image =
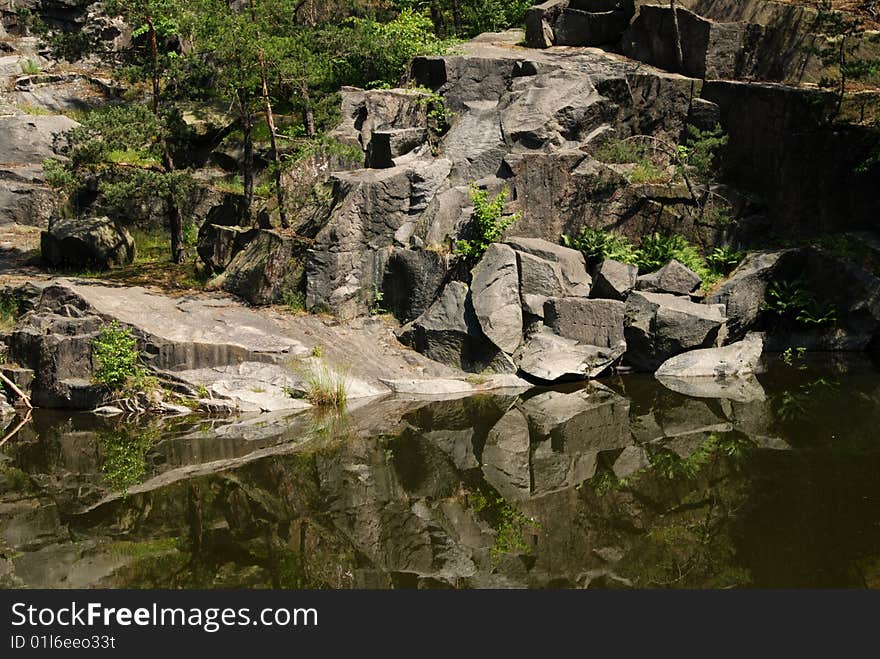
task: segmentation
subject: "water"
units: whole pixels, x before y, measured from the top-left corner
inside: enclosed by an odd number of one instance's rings
[[[0,450],[0,585],[18,587],[252,588],[529,587],[653,588],[660,587],[880,587],[880,373],[868,365],[852,368],[821,360],[812,364],[777,365],[739,400],[701,398],[674,393],[649,377],[619,377],[591,385],[440,401],[375,400],[340,415],[306,414],[235,421],[178,420],[139,425],[85,415],[40,413]]]

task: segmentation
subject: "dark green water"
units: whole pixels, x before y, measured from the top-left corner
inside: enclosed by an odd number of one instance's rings
[[[880,587],[880,374],[869,365],[845,368],[820,360],[803,368],[778,364],[739,400],[692,397],[670,391],[649,377],[622,377],[594,385],[442,401],[384,400],[353,407],[344,415],[269,417],[234,421],[169,421],[138,425],[86,415],[40,414],[0,450],[0,584],[9,587],[317,587],[321,588],[452,587]]]

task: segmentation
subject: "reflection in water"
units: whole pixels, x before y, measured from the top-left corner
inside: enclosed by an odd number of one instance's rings
[[[880,417],[880,378],[877,373],[781,367],[759,377],[761,395],[720,399],[675,393],[647,377],[627,377],[600,384],[444,401],[386,399],[353,407],[344,415],[263,416],[251,419],[154,421],[140,427],[86,415],[38,414],[0,453],[0,585],[17,587],[322,587],[880,587],[880,451],[876,431]]]

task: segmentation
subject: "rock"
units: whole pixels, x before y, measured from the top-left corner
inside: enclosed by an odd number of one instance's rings
[[[649,467],[650,463],[647,453],[644,447],[640,446],[627,446],[621,452],[611,467],[615,476],[619,479],[625,479],[640,471]]]
[[[675,295],[689,295],[701,285],[702,281],[698,275],[678,261],[673,259],[657,271],[638,277],[637,286],[638,290],[660,293],[669,293]]]
[[[261,230],[250,241],[244,249],[236,255],[228,265],[223,283],[223,289],[240,297],[255,305],[264,305],[282,302],[285,293],[300,290],[304,269],[306,245],[296,238],[284,236],[276,232],[268,230]]]
[[[367,166],[373,168],[387,168],[395,166],[395,159],[402,156],[427,143],[428,139],[428,129],[421,127],[414,128],[394,128],[373,131],[366,158]]]
[[[486,479],[505,499],[517,501],[527,499],[531,494],[530,441],[529,424],[522,412],[514,407],[503,416],[488,433],[482,454],[482,469]]]
[[[767,286],[774,278],[779,266],[792,257],[794,251],[783,251],[750,253],[723,284],[705,300],[709,304],[723,304],[726,310],[728,335],[731,340],[737,341],[743,338],[753,327],[758,318],[765,300]]]
[[[623,263],[613,260],[604,260],[596,268],[593,274],[593,288],[591,296],[595,298],[604,298],[623,301],[636,286],[638,275],[638,267],[634,265]]]
[[[561,337],[545,328],[529,336],[524,344],[515,355],[514,360],[521,372],[532,378],[546,382],[556,382],[587,379],[598,377],[619,359],[625,351],[624,342],[613,348],[582,344],[574,340]]]
[[[605,348],[614,349],[625,347],[624,320],[626,305],[622,302],[614,300],[578,298],[556,298],[548,300],[545,306],[545,324],[562,337],[572,339],[580,343]]]
[[[654,373],[659,380],[665,377],[686,378],[711,378],[720,380],[753,374],[758,369],[763,349],[763,336],[756,334],[750,334],[743,340],[723,347],[694,350],[671,358],[663,363]]]
[[[526,45],[531,48],[548,48],[554,45],[556,39],[553,27],[564,9],[569,5],[568,0],[548,0],[542,4],[533,7],[526,12]]]
[[[766,397],[764,389],[755,376],[746,376],[723,379],[718,379],[707,377],[683,377],[664,376],[658,377],[658,381],[665,387],[677,393],[694,398],[705,398],[715,400],[728,400],[743,403],[749,403],[763,401]]]
[[[705,99],[699,98],[695,98],[690,109],[687,122],[699,130],[704,131],[709,131],[720,125],[721,119],[720,107],[716,104]]]
[[[461,282],[449,282],[438,298],[424,314],[401,329],[397,334],[400,340],[431,359],[466,371],[479,372],[486,370],[501,372],[515,371],[512,361],[485,336],[474,311],[468,286]]]
[[[721,23],[705,18],[679,6],[677,12],[683,56],[682,73],[704,79],[755,77],[757,43],[762,39],[764,31],[760,25],[745,22]],[[642,5],[638,15],[623,35],[622,44],[624,54],[631,58],[669,70],[677,70],[672,10],[668,6]]]
[[[381,290],[383,294],[382,307],[391,311],[401,322],[407,323],[420,315],[432,304],[442,286],[449,268],[447,257],[435,251],[395,248],[389,258],[382,279]]]
[[[621,36],[628,26],[632,14],[626,11],[621,10],[598,12],[590,12],[569,8],[563,10],[553,27],[555,39],[555,45],[572,46],[596,46],[613,43],[619,40]]]
[[[52,267],[82,269],[94,269],[105,270],[111,267],[130,264],[135,258],[135,244],[130,232],[105,216],[93,218],[55,218],[50,221],[49,228],[41,234],[41,251],[43,259]]]
[[[78,126],[77,122],[62,115],[33,116],[29,115],[13,115],[11,116],[0,116],[0,133],[5,137],[0,144],[0,163],[7,167],[13,165],[29,165],[42,162],[44,159],[56,156],[55,145],[58,136]]]
[[[508,246],[495,243],[488,248],[480,261],[473,270],[471,289],[474,311],[485,335],[499,348],[508,354],[514,353],[522,341],[523,321],[519,289],[519,276],[516,253]]]
[[[198,235],[197,250],[200,258],[215,273],[224,272],[236,255],[245,248],[258,233],[257,229],[247,229],[236,226],[225,226],[206,222],[200,227]]]
[[[626,304],[625,334],[627,346],[625,361],[635,369],[652,372],[669,358],[688,350],[714,346],[724,338],[725,319],[722,305],[703,305],[692,302],[687,298],[664,294],[634,291],[629,297]]]
[[[583,253],[539,239],[515,237],[508,240],[506,244],[511,246],[517,253],[520,277],[520,291],[523,308],[527,313],[540,318],[544,318],[544,304],[550,297],[585,297],[589,295],[592,282],[586,268]]]

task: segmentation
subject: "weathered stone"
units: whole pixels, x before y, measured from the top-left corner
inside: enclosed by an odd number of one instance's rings
[[[669,358],[691,349],[715,346],[724,336],[725,319],[722,305],[704,305],[695,303],[686,298],[663,294],[635,291],[629,297],[626,304],[625,335],[627,344],[626,363],[639,370],[653,371]]]
[[[45,159],[55,156],[55,143],[58,136],[78,126],[77,122],[62,115],[48,116],[15,115],[11,116],[0,116],[0,133],[5,137],[0,144],[0,162],[5,166],[20,164],[26,165],[40,163]]]
[[[623,301],[636,286],[638,275],[638,267],[634,265],[623,263],[613,260],[604,260],[596,268],[593,274],[593,289],[590,295],[595,298],[604,298]]]
[[[625,479],[640,471],[649,467],[650,463],[647,452],[643,446],[627,446],[622,451],[612,466],[612,470],[615,476],[619,479]]]
[[[389,310],[402,322],[409,322],[423,313],[434,301],[445,279],[448,269],[447,258],[436,251],[395,248],[388,260],[382,280],[383,307]]]
[[[760,252],[749,254],[724,283],[706,299],[708,304],[724,304],[726,311],[728,337],[735,341],[742,339],[754,326],[762,309],[768,284],[774,277],[781,260],[793,252],[776,251],[778,252]]]
[[[236,226],[224,226],[215,224],[205,223],[200,227],[198,236],[197,251],[203,262],[210,267],[213,272],[218,273],[223,272],[239,252],[243,250],[258,233],[256,229],[247,229]]]
[[[625,351],[625,343],[621,342],[617,346],[610,348],[584,344],[557,335],[546,329],[542,329],[528,337],[516,354],[514,359],[521,372],[532,378],[547,382],[570,381],[598,377],[619,359]]]
[[[427,143],[428,135],[427,128],[391,128],[373,131],[367,154],[367,166],[374,168],[389,168],[395,165],[395,159],[409,153],[418,147]]]
[[[755,373],[760,361],[763,349],[763,336],[756,334],[751,334],[741,341],[723,347],[694,350],[673,357],[663,363],[654,373],[659,380],[665,377],[684,378],[702,378],[725,379],[749,375]]]
[[[55,218],[50,221],[49,228],[41,234],[41,251],[43,259],[53,267],[84,269],[98,269],[105,270],[113,266],[125,265],[134,261],[135,251],[134,240],[126,229],[106,217],[95,218]]]
[[[306,245],[295,239],[281,235],[273,231],[262,230],[232,259],[226,270],[222,288],[256,305],[265,305],[281,302],[285,293],[300,290],[304,267]]]
[[[624,10],[604,11],[585,11],[569,8],[563,10],[553,26],[555,45],[576,46],[597,46],[617,42],[627,28],[632,14]]]
[[[479,372],[486,370],[498,372],[515,371],[512,361],[484,335],[474,311],[468,286],[461,282],[449,282],[438,298],[424,314],[401,329],[397,334],[400,340],[431,359],[466,371]]]
[[[474,310],[485,335],[499,348],[508,354],[514,353],[522,341],[523,325],[522,311],[519,293],[519,275],[516,254],[509,246],[496,243],[489,246],[481,260],[474,268],[471,289]]]
[[[588,297],[593,282],[586,270],[584,258],[580,252],[539,239],[514,237],[507,240],[507,244],[511,246],[517,253],[520,275],[520,292],[524,310],[531,315],[544,318],[544,304],[549,297]]]
[[[561,336],[585,344],[608,349],[617,349],[625,343],[624,332],[624,317],[626,308],[623,302],[614,300],[575,298],[556,298],[548,300],[545,309],[545,323]]]
[[[482,467],[486,480],[507,500],[523,500],[529,497],[531,490],[530,455],[530,435],[528,422],[522,412],[516,408],[512,408],[495,425],[489,432],[482,453]]]
[[[678,261],[674,259],[655,272],[638,277],[637,286],[638,290],[660,293],[667,293],[675,295],[688,295],[698,288],[702,282],[701,278],[695,273]]]

